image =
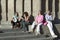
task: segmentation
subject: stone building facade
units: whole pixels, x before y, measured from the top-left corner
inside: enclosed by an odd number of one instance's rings
[[[33,14],[33,16],[36,16],[39,10],[42,10],[44,12],[48,10],[50,10],[51,11],[53,15],[53,19],[56,18],[60,19],[60,0],[0,0],[0,14],[2,17],[2,21],[10,21],[12,18],[15,12],[18,12],[20,16],[21,16],[24,11],[26,11],[30,14],[28,15]]]

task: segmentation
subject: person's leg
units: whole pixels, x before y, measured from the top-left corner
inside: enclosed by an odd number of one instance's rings
[[[23,27],[23,21],[20,21],[20,29],[24,28]]]
[[[28,26],[27,24],[26,27],[26,31],[29,31]]]
[[[42,24],[43,23],[39,23],[36,28],[36,35],[40,34],[40,27]]]
[[[47,25],[52,36],[53,38],[55,35],[55,34],[53,30],[53,27],[52,22],[48,21],[48,24]]]
[[[21,20],[20,23],[20,29],[25,30],[25,25],[24,20]]]
[[[29,23],[30,22],[25,21],[26,32],[27,31],[29,31],[28,27]]]
[[[25,21],[22,22],[23,30],[26,31],[27,31],[26,25]]]
[[[13,30],[14,28],[15,23],[12,21],[11,22]]]
[[[13,21],[11,20],[12,28],[13,26]]]
[[[17,28],[20,28],[20,21],[17,21]]]
[[[23,31],[27,31],[26,30],[24,22],[22,25],[23,27]]]
[[[33,32],[33,30],[36,24],[35,20],[32,24],[31,28],[31,32]]]

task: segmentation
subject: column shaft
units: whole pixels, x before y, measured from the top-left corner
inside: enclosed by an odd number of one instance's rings
[[[24,9],[25,12],[26,10],[29,14],[30,16],[31,12],[31,0],[25,0],[24,6],[25,4]]]
[[[1,5],[2,17],[2,21],[6,21],[6,0],[1,0]]]
[[[41,0],[33,0],[33,16],[36,16],[38,13],[40,9],[41,11]]]
[[[8,21],[12,21],[11,20],[14,15],[14,0],[8,0]]]

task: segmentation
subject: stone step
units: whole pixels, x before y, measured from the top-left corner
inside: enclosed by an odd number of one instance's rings
[[[1,31],[6,32],[16,32],[17,30],[17,32],[22,30],[18,29],[0,29]]]
[[[52,40],[54,38],[50,37],[46,37],[43,35],[38,36],[30,35],[15,35],[11,36],[8,36],[0,37],[0,40],[29,40],[27,39],[32,40]]]
[[[12,25],[10,24],[1,24],[0,27],[0,29],[12,29]]]
[[[43,33],[43,35],[36,36],[32,33],[30,34],[26,32],[23,32],[19,29],[0,29],[5,33],[0,33],[0,40],[52,40],[54,38],[50,37],[46,37]],[[50,34],[45,33],[48,35]]]
[[[7,32],[3,33],[0,33],[0,37],[9,36],[17,36],[15,35],[19,36],[20,34],[20,36],[29,35],[30,36],[31,35],[32,36],[34,34],[30,34],[25,32]]]
[[[19,29],[3,29],[1,30],[5,33],[0,33],[0,40],[21,40],[19,39],[24,40],[52,40],[54,38],[49,37],[45,37],[45,35],[43,35],[35,36],[33,33],[23,32]]]
[[[6,29],[0,29],[1,30],[5,33],[0,33],[0,40],[21,40],[19,39],[24,40],[53,40],[53,38],[51,37],[47,37],[46,39],[45,34],[50,35],[48,28],[49,27],[44,26],[46,27],[42,27],[44,32],[44,35],[41,35],[37,37],[33,34],[28,34],[30,33],[23,32],[19,29],[8,29],[7,27],[11,26],[9,25],[11,24],[6,24],[8,25],[4,24],[3,27],[5,26]],[[60,33],[59,29],[60,31],[60,29],[59,25],[60,27],[59,23],[58,25],[55,25],[57,29]]]
[[[9,39],[8,37],[2,38],[0,38],[0,40],[53,40],[53,38],[49,37],[50,38],[45,38],[41,37],[43,38],[37,37],[25,37],[13,36],[9,36]]]

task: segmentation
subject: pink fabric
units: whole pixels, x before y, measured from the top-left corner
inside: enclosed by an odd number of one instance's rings
[[[49,23],[47,21],[43,21],[43,25],[47,25]]]
[[[38,23],[42,23],[43,21],[43,15],[39,15],[41,16],[37,16],[35,19],[36,22]]]

